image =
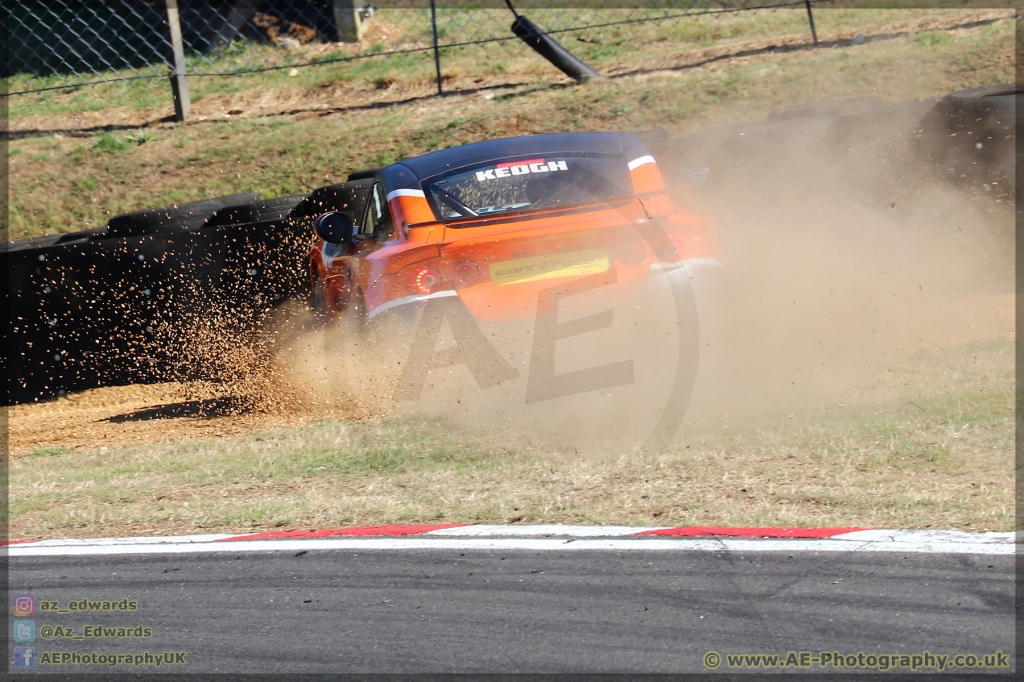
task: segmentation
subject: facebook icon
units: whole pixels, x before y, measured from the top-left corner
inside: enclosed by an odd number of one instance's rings
[[[35,652],[34,647],[28,646],[14,646],[14,668],[32,668],[35,664],[34,656]]]

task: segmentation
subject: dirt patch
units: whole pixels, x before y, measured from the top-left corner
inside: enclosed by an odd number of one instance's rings
[[[260,430],[314,422],[323,416],[312,414],[252,412],[236,398],[222,393],[223,389],[174,383],[101,388],[69,395],[53,401],[12,406],[8,410],[11,458],[18,458],[42,449],[62,448],[68,450],[118,448],[145,443],[154,443],[191,438],[211,438],[240,435]]]

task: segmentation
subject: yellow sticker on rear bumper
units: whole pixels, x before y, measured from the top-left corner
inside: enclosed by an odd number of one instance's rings
[[[610,259],[605,251],[594,250],[590,251],[548,255],[489,264],[490,278],[497,286],[563,277],[576,276],[607,272],[610,266]]]

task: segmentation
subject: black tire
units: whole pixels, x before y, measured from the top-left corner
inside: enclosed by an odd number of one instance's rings
[[[248,204],[259,199],[258,194],[248,193],[221,197],[196,202],[134,212],[116,216],[108,222],[107,236],[114,237],[133,236],[159,233],[177,228],[194,229],[202,227],[214,213],[226,207]]]
[[[361,218],[361,214],[372,183],[372,177],[359,180],[346,182],[319,188],[314,191],[293,210],[292,217],[301,218],[313,218],[330,211],[337,211],[345,213],[353,217],[356,222]]]
[[[256,201],[247,205],[226,208],[217,211],[209,220],[207,224],[211,226],[222,225],[231,225],[278,221],[287,218],[293,211],[308,195],[301,194]]]
[[[947,117],[959,116],[958,124],[962,126],[970,125],[970,121],[976,121],[978,117],[998,117],[1004,119],[1005,123],[1012,124],[1015,111],[1015,100],[1024,94],[1024,86],[1009,84],[999,84],[965,90],[953,93],[944,98],[947,103]]]
[[[61,239],[61,235],[47,235],[49,236],[36,237],[17,240],[9,242],[5,241],[0,241],[0,252],[12,252],[36,250],[50,247],[59,243]]]
[[[951,94],[939,100],[922,120],[917,138],[914,142],[921,158],[931,165],[940,178],[955,184],[980,188],[994,196],[1007,196],[1011,194],[1015,151],[1015,137],[1020,131],[1015,119],[1016,106],[1024,101],[1024,86],[1002,84],[965,90]]]

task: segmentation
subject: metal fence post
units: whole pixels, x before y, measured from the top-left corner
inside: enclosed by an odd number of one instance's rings
[[[441,69],[438,42],[438,34],[436,16],[435,0],[431,0],[430,4],[433,41],[433,46],[436,74],[436,79],[438,95],[443,94]]]
[[[172,51],[171,59],[173,64],[170,76],[175,112],[175,121],[182,122],[186,120],[190,112],[190,99],[186,72],[184,50],[180,26],[177,0],[166,0],[167,20]]]
[[[809,21],[810,28],[812,35],[814,45],[818,47],[819,43],[816,32],[813,15],[812,11],[811,0],[805,0],[806,7]]]
[[[355,0],[334,0],[333,4],[335,21],[339,42],[359,42],[363,36],[365,29],[363,18],[359,11],[355,6]]]

